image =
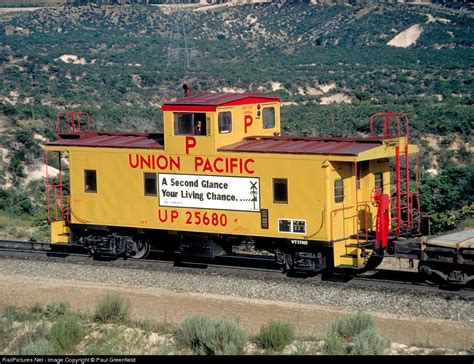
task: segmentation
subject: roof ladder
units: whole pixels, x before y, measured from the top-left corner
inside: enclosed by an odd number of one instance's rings
[[[375,123],[376,119],[383,119],[383,138],[388,139],[396,138],[397,142],[395,149],[395,190],[391,197],[391,216],[392,228],[390,232],[395,235],[408,237],[419,233],[421,225],[421,218],[419,198],[419,166],[418,153],[416,156],[416,160],[414,164],[414,170],[411,170],[411,166],[409,152],[409,122],[407,114],[403,113],[375,113],[370,118],[370,125],[371,137],[375,137]],[[411,175],[415,177],[414,181],[410,180]],[[400,142],[404,139],[404,143]]]

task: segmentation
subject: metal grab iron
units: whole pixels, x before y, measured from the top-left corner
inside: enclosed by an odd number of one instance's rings
[[[376,250],[384,249],[388,248],[389,221],[390,207],[390,198],[387,194],[383,194],[381,191],[376,189],[373,196],[374,201],[377,203],[376,233]]]

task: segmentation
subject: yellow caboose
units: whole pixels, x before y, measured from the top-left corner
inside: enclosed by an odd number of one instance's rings
[[[164,251],[178,256],[196,256],[212,258],[221,254],[231,255],[242,243],[273,253],[278,264],[291,272],[317,272],[329,267],[364,268],[372,258],[389,246],[391,239],[416,228],[416,191],[410,191],[408,156],[418,152],[417,146],[408,144],[408,136],[400,132],[406,116],[398,114],[383,115],[384,136],[364,138],[293,137],[280,135],[280,98],[256,94],[208,93],[165,103],[162,107],[164,134],[96,132],[85,126],[83,114],[66,113],[66,129],[62,130],[58,119],[57,140],[46,145],[46,159],[58,154],[60,160],[67,159],[68,183],[63,177],[64,169],[55,183],[47,182],[52,243],[83,245],[94,255],[145,257],[150,249]],[[391,184],[390,160],[394,156],[396,170]],[[389,135],[395,124],[398,132],[395,137]]]

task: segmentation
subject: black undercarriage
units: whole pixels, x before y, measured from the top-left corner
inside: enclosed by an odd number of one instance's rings
[[[151,250],[160,252],[174,257],[175,261],[184,261],[190,257],[209,261],[219,257],[237,257],[248,256],[256,254],[266,261],[272,256],[274,262],[283,272],[296,275],[312,275],[332,267],[332,249],[328,246],[316,246],[309,244],[305,246],[292,245],[288,239],[278,239],[258,237],[254,238],[219,234],[211,234],[171,231],[119,228],[93,225],[70,225],[71,244],[82,246],[87,249],[91,256],[98,259],[135,258],[146,258]]]
[[[87,249],[90,255],[96,259],[108,259],[127,258],[144,259],[152,251],[163,253],[178,263],[193,260],[208,262],[223,258],[235,258],[252,257],[272,264],[283,272],[294,276],[309,276],[333,271],[333,251],[330,244],[323,242],[296,241],[302,244],[295,244],[295,240],[258,237],[251,237],[147,229],[125,228],[78,224],[70,226],[70,235],[71,245],[81,246]],[[456,251],[447,248],[431,247],[422,251],[419,239],[411,239],[403,241],[391,241],[390,249],[384,253],[402,259],[419,260],[419,271],[427,279],[441,284],[464,285],[474,281],[474,255],[472,250]],[[383,260],[384,252],[375,252],[368,259],[365,270],[375,269]]]

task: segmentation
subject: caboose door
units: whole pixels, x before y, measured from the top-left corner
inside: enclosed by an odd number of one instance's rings
[[[354,235],[357,230],[357,224],[355,204],[355,178],[351,163],[345,162],[332,162],[330,184],[329,188],[331,192],[329,197],[330,213],[330,220],[331,240],[335,241],[339,241],[347,239]]]

